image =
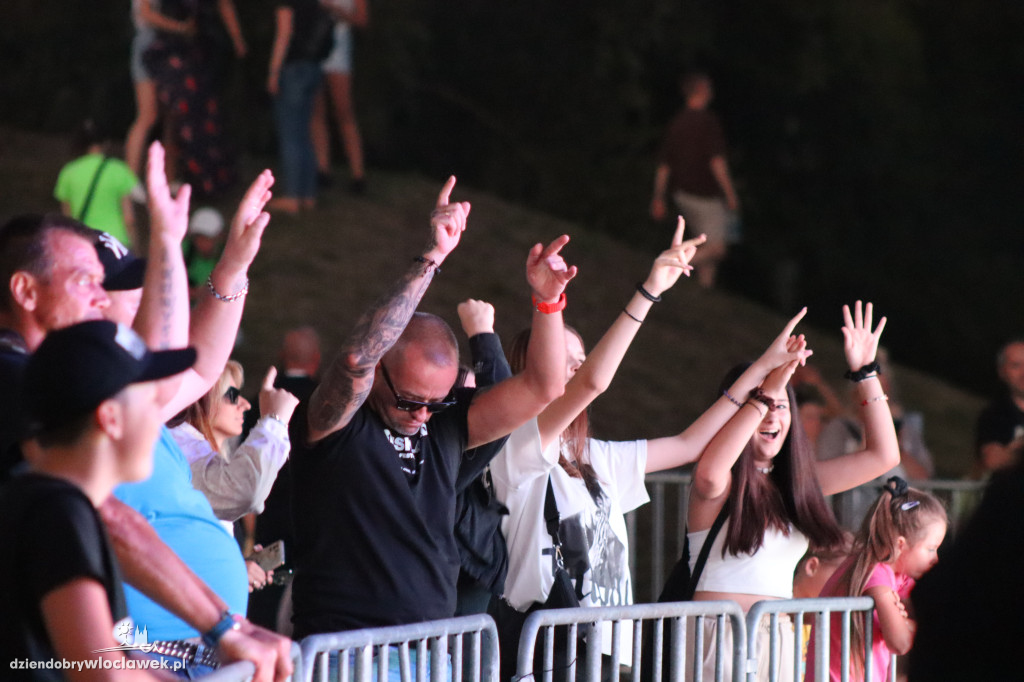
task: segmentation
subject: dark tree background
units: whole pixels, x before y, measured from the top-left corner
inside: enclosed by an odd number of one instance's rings
[[[371,26],[358,36],[355,79],[357,106],[371,166],[439,175],[457,171],[461,181],[610,232],[623,240],[659,246],[672,228],[647,219],[655,151],[665,124],[680,103],[676,81],[686,68],[704,68],[716,79],[716,109],[724,120],[743,205],[744,244],[733,250],[723,285],[787,312],[808,303],[812,321],[833,328],[838,304],[857,296],[873,299],[894,321],[885,334],[898,359],[976,390],[992,390],[992,356],[1001,341],[1021,333],[1024,191],[1024,82],[1024,4],[1014,0],[967,3],[944,0],[740,0],[717,2],[575,0],[500,2],[480,0],[371,0]],[[0,38],[0,123],[62,133],[89,115],[123,133],[135,112],[128,72],[129,2],[70,3],[53,0],[8,0]],[[273,154],[274,140],[268,101],[263,92],[273,20],[272,0],[236,0],[252,52],[224,84],[236,142],[251,154]]]

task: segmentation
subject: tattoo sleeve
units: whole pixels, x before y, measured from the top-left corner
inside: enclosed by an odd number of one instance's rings
[[[387,292],[360,318],[351,334],[329,366],[318,388],[311,398],[308,417],[311,435],[325,435],[343,427],[366,399],[372,386],[374,368],[380,359],[395,343],[403,332],[433,278],[435,268],[432,264],[416,262],[394,286]]]

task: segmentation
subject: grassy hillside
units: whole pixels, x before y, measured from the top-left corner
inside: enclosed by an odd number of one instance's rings
[[[322,333],[327,358],[353,324],[357,316],[420,251],[428,235],[427,217],[444,178],[421,178],[372,171],[368,196],[355,198],[338,189],[324,193],[319,210],[298,218],[274,217],[251,273],[252,282],[237,357],[250,372],[247,394],[252,393],[264,368],[273,361],[282,333],[293,325],[312,324]],[[610,390],[592,407],[598,436],[611,439],[677,433],[708,404],[724,371],[737,361],[754,358],[795,311],[773,311],[725,293],[702,290],[685,278],[652,310]],[[428,292],[421,308],[442,315],[457,328],[456,303],[469,297],[489,300],[498,310],[498,331],[505,340],[529,322],[530,306],[524,275],[525,255],[532,244],[567,232],[572,238],[564,256],[581,271],[568,290],[567,321],[579,329],[589,344],[595,343],[649,269],[654,255],[608,236],[507,203],[459,185],[453,197],[473,203],[469,229]],[[968,469],[974,418],[982,404],[979,398],[897,364],[898,383],[904,404],[925,414],[926,438],[943,475],[957,477]],[[0,220],[19,212],[55,208],[51,193],[57,172],[67,156],[65,140],[0,128]],[[802,328],[815,352],[814,361],[839,390],[844,390],[839,310],[832,329]],[[244,176],[253,177],[266,160],[248,160]],[[216,204],[229,215],[231,201]],[[900,348],[890,348],[893,358],[900,360]],[[851,301],[859,294],[851,287]]]

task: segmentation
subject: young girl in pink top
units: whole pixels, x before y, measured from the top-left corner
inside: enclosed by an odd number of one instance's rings
[[[891,477],[880,496],[864,520],[852,554],[825,585],[821,597],[872,596],[876,604],[872,624],[873,641],[871,651],[872,680],[883,682],[888,679],[891,654],[905,654],[912,644],[916,624],[909,618],[904,603],[917,580],[938,562],[937,551],[947,530],[947,515],[941,503],[930,494],[911,488],[900,477]],[[863,615],[854,614],[852,618],[850,680],[864,680],[865,627]],[[831,681],[841,680],[841,617],[837,614],[832,616],[829,664]],[[814,680],[815,653],[813,635],[807,658],[807,680]]]

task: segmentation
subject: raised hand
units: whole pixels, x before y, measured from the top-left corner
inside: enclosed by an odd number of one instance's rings
[[[804,364],[813,353],[806,345],[803,335],[794,336],[793,332],[796,326],[805,315],[807,311],[806,307],[798,312],[787,324],[782,331],[772,342],[756,362],[766,374],[795,360],[800,364]]]
[[[679,216],[675,233],[670,248],[664,251],[656,258],[651,271],[644,285],[645,289],[654,296],[659,296],[674,285],[682,274],[689,276],[693,269],[690,263],[699,246],[705,242],[707,238],[704,233],[691,240],[683,240],[685,225],[683,217]]]
[[[431,239],[424,257],[438,265],[449,255],[459,243],[462,233],[466,228],[466,224],[471,207],[469,202],[461,202],[449,203],[450,195],[456,183],[456,176],[451,176],[447,181],[439,194],[435,208],[431,214],[431,226],[432,230]]]
[[[276,388],[274,384],[277,374],[277,369],[271,365],[264,378],[259,395],[259,402],[260,412],[263,416],[274,415],[282,422],[287,425],[300,400],[285,389]]]
[[[457,305],[457,312],[463,329],[468,338],[481,333],[494,333],[495,310],[492,304],[484,301],[473,299],[469,299]]]
[[[530,250],[527,261],[527,279],[536,301],[552,303],[558,300],[568,282],[577,274],[577,266],[568,266],[560,254],[561,249],[570,241],[568,235],[563,235],[549,244],[545,249],[539,242]]]
[[[233,218],[220,263],[234,270],[244,272],[252,262],[258,251],[263,233],[270,220],[270,215],[263,209],[271,197],[270,187],[274,184],[274,178],[270,170],[264,170],[254,181],[247,190]]]
[[[862,302],[857,300],[852,316],[848,305],[843,306],[844,325],[842,329],[844,340],[844,351],[851,371],[856,371],[875,360],[881,334],[886,324],[886,318],[882,317],[874,331],[872,331],[873,306],[870,301],[862,307]]]
[[[180,243],[184,238],[188,228],[191,188],[187,183],[181,187],[176,197],[171,197],[165,169],[165,151],[160,141],[154,141],[149,148],[146,173],[147,201],[152,232],[161,234]]]
[[[809,353],[806,347],[806,340],[801,336],[791,337],[787,340],[787,352],[793,358],[775,368],[769,374],[761,385],[764,392],[777,399],[784,396],[786,387],[797,367],[803,362],[802,358],[805,353]]]

